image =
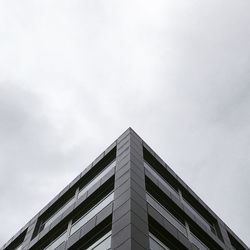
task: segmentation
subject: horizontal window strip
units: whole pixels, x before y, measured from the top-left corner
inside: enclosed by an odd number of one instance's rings
[[[79,190],[78,197],[78,199],[87,191],[103,177],[110,171],[115,168],[116,164],[116,161],[114,161],[110,164],[106,167],[106,168],[87,184]]]
[[[42,223],[40,227],[40,231],[42,230],[49,225],[54,221],[68,209],[75,201],[74,197],[73,197],[65,204],[55,213],[47,220],[43,223]]]
[[[64,242],[66,241],[67,233],[67,231],[65,231],[55,239],[51,244],[44,248],[42,249],[47,250],[52,250],[59,246],[60,245]]]
[[[190,241],[201,250],[208,250],[209,248],[201,241],[192,233],[190,233]]]
[[[145,162],[144,161],[144,165],[147,170],[162,184],[177,198],[179,199],[179,195],[177,190],[168,183],[166,179],[164,179],[158,172],[157,173],[155,169],[148,164]]]
[[[190,211],[191,211],[194,216],[197,217],[200,222],[209,230],[215,234],[216,234],[215,230],[213,225],[212,225],[204,218],[192,207],[194,206],[192,206],[184,199],[183,198],[183,203],[189,210]]]
[[[153,197],[149,194],[147,192],[146,196],[147,202],[153,207],[165,218],[174,226],[182,233],[187,237],[187,233],[186,230],[185,225],[181,222],[172,214],[163,206]]]
[[[158,238],[156,238],[153,234],[149,233],[149,249],[152,250],[169,250],[171,249],[164,245]]]
[[[107,250],[111,248],[111,231],[110,231],[94,243],[89,247],[85,250]]]
[[[114,192],[111,193],[99,202],[96,206],[92,208],[87,212],[80,218],[76,221],[73,224],[70,231],[70,235],[71,235],[79,229],[87,222],[92,218],[105,207],[113,201],[114,197]]]

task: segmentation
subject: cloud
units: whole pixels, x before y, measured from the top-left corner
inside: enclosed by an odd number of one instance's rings
[[[1,208],[1,219],[5,227],[4,232],[1,232],[1,241],[7,240],[5,236],[10,237],[9,231],[14,233],[13,229],[17,230],[17,226],[21,226],[20,222],[24,224],[37,212],[42,208],[41,205],[45,205],[51,195],[55,195],[60,190],[57,188],[64,188],[65,181],[69,181],[78,173],[68,167],[71,165],[75,165],[77,161],[79,165],[79,173],[81,166],[78,161],[79,148],[75,147],[67,150],[62,146],[68,141],[63,136],[57,133],[54,127],[43,112],[42,102],[38,96],[28,90],[23,89],[8,83],[2,83],[0,89],[0,115],[1,119],[0,132],[0,166],[1,164],[0,173],[1,204],[5,204]],[[19,218],[19,223],[15,220]],[[32,203],[27,202],[32,200]]]
[[[250,56],[249,1],[183,1],[135,1],[120,2],[116,1],[26,1],[22,2],[11,0],[0,3],[0,179],[1,196],[0,203],[5,205],[1,210],[0,218],[5,227],[0,233],[0,242],[4,243],[86,166],[128,127],[132,126],[142,137],[201,197],[244,241],[249,244],[248,198],[249,154],[250,146],[248,140],[250,132],[248,111],[250,102],[249,83],[250,78],[249,61]]]

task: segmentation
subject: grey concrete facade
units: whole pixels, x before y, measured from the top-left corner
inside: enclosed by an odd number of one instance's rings
[[[111,230],[111,242],[110,249],[115,250],[134,250],[153,249],[152,239],[170,249],[212,249],[216,250],[229,249],[245,250],[249,249],[225,224],[173,171],[130,127],[91,164],[67,186],[16,234],[0,250],[13,250],[44,249],[52,243],[63,231],[64,239],[55,249],[59,250],[74,249],[85,249],[107,232]],[[113,201],[103,207],[80,227],[75,233],[70,233],[73,223],[86,212],[93,209],[94,206],[111,192],[113,192]],[[60,215],[44,228],[40,228],[48,219],[59,211],[69,200],[69,204]],[[79,197],[80,189],[90,184],[97,176],[102,176],[85,192]],[[115,159],[115,167],[101,175],[106,167],[112,164]]]
[[[115,193],[114,206],[112,230],[112,249],[126,250],[127,249],[149,249],[148,234],[147,206],[146,201],[145,179],[143,159],[142,140],[134,133],[130,129],[125,134],[118,139],[117,144],[117,166],[115,176]]]

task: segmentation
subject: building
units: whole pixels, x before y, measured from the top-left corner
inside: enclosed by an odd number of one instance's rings
[[[48,250],[83,249],[104,250],[108,249],[127,250],[131,249],[136,250],[150,249],[154,250],[171,249],[210,249],[215,250],[230,249],[245,250],[249,249],[223,222],[169,167],[130,127],[88,167],[66,187],[44,208],[33,218],[8,242],[0,250],[27,250],[25,249],[36,250],[44,249]]]

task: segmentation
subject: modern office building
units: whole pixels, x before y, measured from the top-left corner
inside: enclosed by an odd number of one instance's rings
[[[66,187],[44,208],[33,218],[10,240],[0,250],[43,250],[67,250],[89,249],[98,250],[116,249],[121,250],[144,250],[181,249],[185,250],[208,249],[217,250],[230,249],[245,250],[249,249],[223,222],[170,168],[130,127],[89,166]]]

